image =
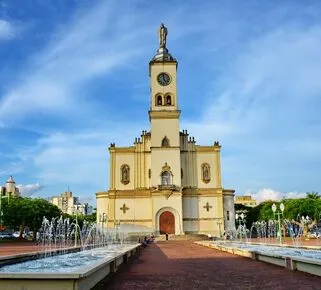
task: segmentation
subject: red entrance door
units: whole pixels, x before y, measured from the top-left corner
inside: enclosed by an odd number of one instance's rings
[[[165,233],[171,234],[175,234],[175,219],[174,215],[170,212],[168,211],[164,211],[160,216],[160,234],[167,234]]]

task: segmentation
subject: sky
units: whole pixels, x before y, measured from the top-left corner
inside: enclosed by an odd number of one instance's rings
[[[0,0],[0,185],[12,174],[25,196],[48,197],[59,194],[69,189],[84,202],[95,203],[95,193],[109,188],[109,144],[114,141],[117,146],[129,146],[145,130],[149,130],[149,83],[148,64],[158,48],[157,29],[162,21],[168,27],[167,48],[178,61],[178,100],[181,111],[180,130],[187,129],[200,145],[212,145],[217,139],[222,146],[221,158],[223,187],[235,189],[238,195],[251,194],[259,200],[304,196],[307,191],[321,192],[320,166],[321,162],[321,1],[273,1],[257,0],[175,1],[119,0]]]

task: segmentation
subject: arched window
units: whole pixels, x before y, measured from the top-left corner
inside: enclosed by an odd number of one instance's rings
[[[203,163],[202,166],[202,179],[204,183],[209,183],[211,179],[210,169],[210,165],[207,163]]]
[[[161,177],[161,181],[162,185],[171,185],[172,183],[171,177],[171,173],[168,171],[164,171],[163,173],[162,171]]]
[[[166,98],[166,105],[171,106],[172,104],[172,99],[170,95],[167,95]]]
[[[130,181],[130,169],[128,165],[127,164],[123,164],[121,167],[121,183],[125,184],[125,185],[129,183]]]
[[[156,104],[157,106],[161,106],[163,104],[162,100],[162,96],[161,95],[157,95],[156,98]]]
[[[164,186],[168,186],[173,185],[173,174],[172,174],[170,166],[169,166],[166,161],[164,166],[162,166],[161,176],[160,174],[161,180],[161,185]]]
[[[169,147],[170,146],[169,141],[169,139],[165,136],[162,140],[162,145],[160,146],[165,147]]]

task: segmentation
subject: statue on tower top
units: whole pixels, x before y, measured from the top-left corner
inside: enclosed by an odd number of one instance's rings
[[[153,62],[158,61],[164,62],[165,61],[176,61],[168,51],[168,50],[166,47],[166,42],[167,38],[168,30],[162,22],[158,30],[159,40],[159,47],[155,56],[154,56],[152,60]]]
[[[166,46],[166,41],[167,35],[168,31],[167,33],[167,28],[165,27],[163,23],[161,23],[159,30],[159,38],[160,46],[161,48],[165,48]]]

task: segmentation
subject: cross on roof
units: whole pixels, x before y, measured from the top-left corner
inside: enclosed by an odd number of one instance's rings
[[[125,214],[127,210],[129,210],[128,206],[127,208],[126,206],[125,202],[122,207],[119,209],[122,210],[124,214]]]
[[[202,207],[205,208],[208,212],[210,208],[212,208],[212,206],[210,206],[208,202],[207,202],[205,206]]]

